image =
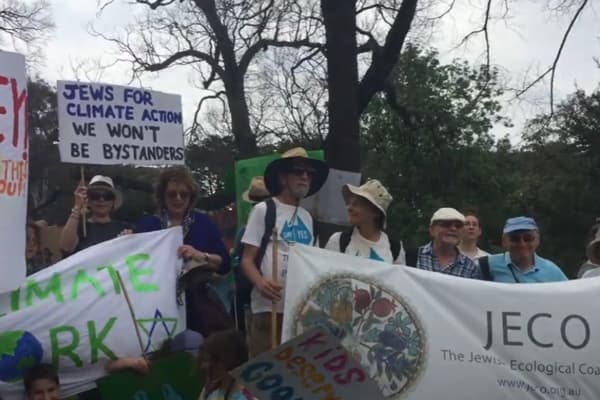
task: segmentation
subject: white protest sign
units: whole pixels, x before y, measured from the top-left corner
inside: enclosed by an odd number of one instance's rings
[[[14,53],[0,51],[0,211],[0,252],[2,259],[0,266],[0,293],[16,288],[24,282],[26,273],[25,257],[28,171],[27,87],[27,82],[25,72],[25,61],[24,56]]]
[[[600,399],[600,315],[597,302],[600,291],[600,278],[566,282],[538,284],[508,284],[478,281],[404,267],[299,245],[291,246],[287,279],[295,283],[286,287],[283,340],[296,336],[316,326],[326,327],[338,337],[346,349],[355,356],[378,384],[387,399],[519,399]]]
[[[59,372],[62,394],[67,396],[92,388],[94,381],[105,374],[104,367],[107,361],[119,357],[140,355],[141,351],[134,324],[116,272],[121,275],[132,303],[145,352],[157,350],[165,339],[185,329],[184,309],[177,303],[176,282],[182,264],[176,253],[182,242],[181,227],[156,232],[124,236],[83,250],[60,262],[29,277],[24,286],[0,297],[0,396],[4,399],[23,399],[23,385],[21,379],[25,370],[37,362],[49,362],[56,366]]]
[[[362,399],[376,400],[383,399],[381,392],[374,381],[369,378],[368,374],[340,344],[338,339],[327,330],[322,328],[314,328],[270,351],[260,355],[233,371],[232,375],[242,382],[257,399],[309,399],[313,400]]]
[[[97,83],[89,83],[66,81],[57,81],[60,156],[63,162],[86,164],[184,164],[183,124],[181,100],[181,96],[139,88]]]

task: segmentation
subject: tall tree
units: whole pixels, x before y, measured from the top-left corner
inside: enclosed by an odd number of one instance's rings
[[[500,120],[498,99],[502,92],[498,85],[496,70],[489,71],[489,81],[487,67],[474,68],[459,60],[447,65],[440,64],[437,52],[408,45],[403,53],[397,67],[392,74],[391,84],[397,96],[391,105],[382,93],[375,96],[363,118],[366,133],[363,154],[366,159],[366,175],[379,179],[388,186],[395,200],[390,211],[390,229],[414,246],[428,239],[428,218],[437,207],[447,206],[469,208],[489,204],[494,206],[480,210],[488,227],[498,229],[504,215],[501,211],[510,203],[504,193],[511,193],[513,188],[508,175],[496,173],[497,164],[493,148],[494,143],[489,132],[493,123]]]
[[[159,71],[175,65],[192,65],[201,77],[202,88],[214,92],[199,101],[197,115],[205,100],[225,98],[236,146],[241,156],[255,155],[257,151],[256,137],[252,129],[248,103],[247,82],[255,56],[271,47],[321,47],[319,43],[312,42],[310,38],[318,35],[319,24],[307,17],[312,11],[295,0],[222,1],[210,0],[178,1],[168,0],[137,0],[136,2],[151,8],[145,18],[129,28],[126,38],[108,38],[130,57],[135,74],[145,71]]]

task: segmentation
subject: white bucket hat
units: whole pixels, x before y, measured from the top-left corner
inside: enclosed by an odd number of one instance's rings
[[[387,219],[387,210],[393,198],[385,187],[381,183],[380,181],[374,179],[368,181],[359,187],[347,184],[342,187],[342,194],[346,203],[351,194],[364,198],[372,204],[383,213],[384,218]]]
[[[121,192],[116,189],[115,188],[112,178],[107,176],[99,175],[95,175],[90,181],[88,185],[88,190],[97,188],[101,188],[108,191],[112,192],[115,196],[114,209],[118,209],[122,204],[122,200],[123,200]]]
[[[252,178],[252,179],[248,188],[242,195],[242,199],[247,202],[253,204],[261,201],[271,196],[266,187],[263,176],[256,176]]]

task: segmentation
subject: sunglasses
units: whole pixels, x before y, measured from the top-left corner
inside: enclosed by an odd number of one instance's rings
[[[109,191],[89,191],[88,194],[89,199],[93,201],[115,201],[115,194]]]
[[[464,223],[460,221],[439,221],[438,223],[441,227],[446,228],[450,228],[454,227],[458,229],[462,228],[464,227]]]
[[[173,200],[178,198],[178,197],[182,200],[186,200],[190,198],[190,192],[186,191],[181,191],[171,190],[166,192],[166,195],[168,198]]]
[[[530,243],[534,241],[535,239],[535,235],[531,234],[508,234],[510,241],[514,243],[518,243],[522,241],[526,243]]]
[[[298,177],[302,177],[305,173],[309,178],[313,178],[316,174],[316,172],[314,169],[300,168],[292,168],[290,171],[291,174]]]

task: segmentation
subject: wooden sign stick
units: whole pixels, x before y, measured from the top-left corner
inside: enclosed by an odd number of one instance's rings
[[[273,265],[272,272],[272,281],[278,284],[278,234],[276,226],[273,231],[272,238],[272,255]],[[274,301],[272,302],[271,323],[271,348],[274,349],[278,346],[278,328],[277,319],[276,302]]]
[[[83,237],[87,237],[87,227],[86,222],[87,204],[85,204],[81,211],[82,213],[82,227]],[[81,185],[85,185],[85,180],[84,167],[82,164],[80,167]]]

